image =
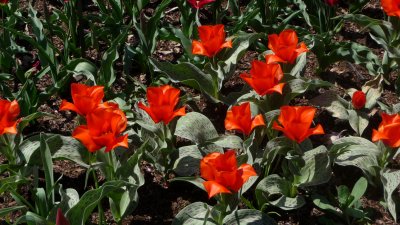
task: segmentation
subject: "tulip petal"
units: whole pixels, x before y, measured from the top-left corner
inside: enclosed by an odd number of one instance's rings
[[[113,144],[109,146],[106,146],[105,152],[108,152],[116,148],[117,147],[121,147],[126,148],[130,147],[128,145],[128,134],[121,136],[117,138]]]
[[[201,42],[194,40],[193,39],[192,46],[192,54],[199,55],[203,55],[208,57],[212,57],[207,51]]]
[[[252,121],[251,125],[251,129],[252,131],[255,127],[260,126],[265,126],[265,124],[263,116],[260,114],[256,116],[255,116]]]
[[[227,48],[232,48],[232,42],[233,41],[229,40],[227,41],[220,46],[220,49]]]
[[[73,132],[72,136],[80,141],[90,152],[94,152],[100,149],[101,149],[102,146],[97,145],[93,140],[88,128],[87,125],[80,125],[82,126],[78,126]]]
[[[59,109],[60,111],[64,111],[68,110],[73,111],[80,115],[83,115],[75,105],[71,103],[66,101],[67,100],[62,100],[62,102]]]
[[[214,181],[204,181],[203,184],[208,194],[209,198],[210,198],[216,195],[216,194],[225,193],[232,193],[227,188],[218,183]]]
[[[271,64],[280,62],[282,63],[286,63],[288,62],[282,59],[278,56],[274,54],[270,54],[265,56],[266,62],[267,64]]]
[[[151,108],[146,106],[141,102],[139,102],[138,105],[138,107],[146,112],[152,119],[155,123],[159,123],[161,120],[153,113]]]
[[[172,121],[175,117],[179,116],[183,116],[186,115],[186,107],[183,107],[175,111],[174,112],[169,120],[169,121],[166,122],[167,125],[170,121]]]
[[[280,83],[276,85],[267,91],[267,94],[271,93],[276,92],[280,94],[282,94],[283,88],[285,85],[285,83]]]
[[[248,182],[246,181],[250,178],[249,177],[253,176],[257,176],[257,174],[254,169],[250,164],[243,164],[237,169],[241,171],[241,177],[243,181],[243,183]]]

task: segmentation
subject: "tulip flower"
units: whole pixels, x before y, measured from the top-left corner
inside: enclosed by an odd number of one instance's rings
[[[173,87],[169,85],[164,85],[159,87],[147,87],[147,99],[150,106],[146,106],[141,102],[138,103],[138,107],[142,109],[147,112],[147,113],[152,119],[155,123],[159,123],[159,122],[163,121],[166,126],[171,120],[177,116],[185,116],[185,106],[177,110],[174,110],[179,101],[180,90]]]
[[[237,106],[233,106],[227,113],[225,120],[225,129],[228,130],[237,130],[246,135],[249,135],[255,127],[265,125],[265,123],[262,115],[260,114],[251,119],[250,104],[251,103],[247,102]]]
[[[207,25],[198,27],[198,31],[201,41],[194,40],[192,43],[192,54],[203,55],[208,57],[212,57],[216,55],[220,51],[224,48],[232,48],[232,40],[225,41],[226,36],[224,29],[224,25],[220,24],[218,25]]]
[[[302,142],[311,135],[324,134],[324,131],[321,125],[319,124],[314,128],[310,128],[313,119],[316,111],[315,107],[305,106],[284,106],[280,108],[280,114],[278,118],[278,123],[275,121],[273,124],[273,129],[278,130],[283,132],[286,137],[298,143]]]
[[[215,1],[216,0],[187,0],[192,6],[193,7],[197,9],[202,8],[204,5]]]
[[[90,152],[94,152],[106,146],[105,152],[108,152],[115,148],[119,146],[123,147],[128,148],[127,134],[125,135],[121,135],[126,128],[127,124],[127,120],[125,114],[121,110],[113,108],[98,107],[91,113],[86,116],[87,124],[78,126],[74,131],[72,136],[77,139],[81,141]]]
[[[395,114],[391,115],[385,113],[381,113],[382,121],[379,126],[378,129],[379,130],[373,129],[372,137],[372,141],[375,142],[379,140],[380,140],[387,145],[391,147],[396,148],[400,147],[400,134],[398,133],[400,129],[400,116],[399,114]]]
[[[18,119],[17,118],[20,113],[20,108],[18,103],[16,100],[9,102],[11,101],[5,100],[0,100],[0,135],[6,134],[7,133],[12,134],[16,134],[17,132],[17,124],[18,124],[20,120]]]
[[[293,30],[288,29],[283,31],[278,35],[276,34],[268,35],[268,46],[275,54],[265,56],[267,63],[280,62],[293,64],[299,55],[303,53],[309,51],[304,42],[298,43],[298,38],[296,32]]]
[[[325,0],[325,3],[329,5],[329,6],[333,6],[337,4],[338,4],[339,0]]]
[[[388,16],[393,16],[400,17],[400,0],[381,0],[381,5],[383,9]]]
[[[364,108],[364,107],[366,103],[366,96],[364,92],[360,91],[356,91],[356,93],[355,91],[352,97],[352,104],[355,110],[356,109],[360,109]]]
[[[9,0],[0,0],[0,5],[3,5],[8,4]]]
[[[75,112],[82,116],[86,116],[96,109],[101,102],[104,96],[104,86],[87,86],[83,84],[73,83],[71,86],[71,94],[73,103],[68,102],[65,100],[63,100],[60,106],[60,111],[66,110],[70,110]]]
[[[61,209],[59,208],[58,207],[56,218],[56,225],[70,225],[68,221],[63,214]]]
[[[203,184],[210,198],[220,193],[227,193],[238,192],[243,185],[251,176],[255,176],[257,175],[255,171],[251,165],[247,164],[242,164],[239,168],[237,165],[236,155],[234,150],[229,150],[223,154],[221,153],[211,153],[205,156],[200,162],[200,169],[201,177],[207,180]]]
[[[252,63],[252,67],[249,74],[241,74],[240,77],[245,81],[261,96],[275,92],[282,94],[282,90],[285,84],[283,83],[279,83],[283,76],[284,75],[280,65],[278,64],[268,64],[260,61],[254,60]]]

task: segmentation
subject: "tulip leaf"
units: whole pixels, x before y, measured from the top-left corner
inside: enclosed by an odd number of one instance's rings
[[[397,222],[397,214],[399,205],[399,201],[398,197],[394,194],[399,186],[400,184],[400,170],[389,170],[389,169],[382,172],[381,177],[382,182],[384,189],[384,198],[386,202],[390,213]]]
[[[310,104],[311,103],[318,106],[323,107],[331,113],[333,117],[345,120],[348,120],[349,115],[348,114],[347,107],[350,103],[337,95],[334,91],[327,91],[310,100]]]
[[[196,145],[192,145],[188,146],[184,146],[179,148],[178,151],[178,159],[175,161],[173,169],[179,176],[190,176],[194,174],[199,172],[200,161],[202,157],[201,151],[200,151]]]
[[[211,213],[212,207],[202,202],[196,202],[187,206],[178,213],[172,223],[172,225],[182,225],[186,224],[195,225],[202,225],[206,224],[208,225],[217,224],[211,217]]]
[[[369,122],[368,115],[365,113],[361,111],[357,110],[348,110],[349,120],[350,125],[356,133],[360,136],[361,136],[364,131],[367,127]]]
[[[256,191],[256,197],[260,208],[265,204],[270,204],[278,207],[284,210],[291,210],[299,208],[303,206],[306,202],[303,196],[296,195],[295,197],[288,197],[290,194],[290,190],[293,184],[290,181],[283,178],[276,174],[273,174],[266,177],[257,184]]]
[[[202,145],[207,144],[207,140],[213,139],[219,137],[219,136],[213,124],[207,117],[200,113],[195,112],[191,112],[178,119],[176,127],[175,135],[189,140],[197,144],[198,145]],[[203,150],[207,153],[209,153],[217,151],[222,152],[222,149],[215,146],[215,147],[208,145],[206,145],[210,147]]]
[[[236,225],[272,225],[276,224],[275,221],[265,214],[258,210],[250,209],[242,209],[240,210],[236,210],[232,213],[226,216],[223,221],[223,224]]]
[[[298,178],[298,182],[300,187],[314,186],[328,182],[331,176],[331,164],[328,152],[325,146],[322,145],[314,149],[308,151],[304,153],[302,157],[306,165],[300,169],[300,177]]]
[[[381,155],[381,150],[373,143],[366,139],[359,137],[345,137],[337,140],[333,142],[333,146],[331,147],[330,152],[336,152],[337,156],[334,160],[335,163],[342,166],[354,166],[360,168],[367,177],[371,183],[372,181],[371,177],[377,177],[378,162],[377,158]]]
[[[150,59],[151,63],[155,66],[155,71],[160,72],[166,75],[170,78],[172,82],[185,84],[186,85],[204,93],[214,99],[218,99],[218,86],[214,81],[211,75],[203,72],[193,64],[184,62],[179,64],[174,64],[167,62],[157,62],[156,60]]]
[[[213,139],[207,140],[208,143],[217,145],[218,146],[223,148],[240,149],[243,147],[243,140],[239,137],[235,135],[222,135],[218,137]]]
[[[26,206],[20,206],[16,205],[18,206],[14,206],[0,209],[0,217],[2,218],[6,218],[6,214],[7,215],[12,212],[14,211],[26,209]]]
[[[66,212],[66,216],[70,222],[70,224],[79,225],[84,225],[87,219],[94,209],[98,204],[104,197],[109,196],[114,192],[123,190],[121,188],[127,185],[130,186],[128,183],[120,180],[116,181],[109,181],[105,183],[97,189],[90,190],[84,193],[77,204],[70,209]]]

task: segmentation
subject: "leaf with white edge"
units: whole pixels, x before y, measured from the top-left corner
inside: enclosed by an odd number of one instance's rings
[[[200,162],[201,158],[202,160],[202,155],[200,151],[196,145],[191,145],[189,146],[184,146],[179,148],[178,151],[178,159],[175,161],[173,169],[179,176],[190,176],[198,172],[199,172]]]
[[[384,189],[384,197],[386,204],[387,202],[388,209],[390,213],[397,222],[397,214],[399,203],[399,199],[393,195],[395,191],[396,191],[400,184],[400,170],[394,170],[396,171],[390,170],[386,170],[381,172],[381,179]]]
[[[243,185],[240,190],[239,193],[243,194],[253,186],[256,182],[259,177],[260,176],[251,176]]]
[[[212,207],[202,202],[196,202],[187,206],[178,213],[174,219],[172,223],[172,225],[202,225],[206,224],[209,225],[213,224],[217,224],[216,222],[211,219],[211,213]]]
[[[304,167],[300,168],[300,176],[298,182],[300,187],[314,186],[328,182],[331,176],[331,168],[330,164],[331,164],[328,152],[325,146],[320,146],[304,153],[302,157],[305,163]]]
[[[276,224],[275,221],[265,214],[260,211],[252,209],[240,209],[242,210],[237,210],[230,214],[225,217],[223,221],[223,224],[236,225],[272,225]]]
[[[178,119],[176,127],[175,135],[189,140],[199,145],[201,145],[207,142],[207,140],[213,139],[219,137],[219,136],[213,124],[207,117],[200,113],[195,112],[191,112]]]
[[[365,113],[361,111],[352,110],[348,110],[349,120],[350,125],[356,133],[360,136],[361,136],[364,131],[367,127],[369,122],[368,115]]]
[[[122,181],[110,181],[105,183],[97,189],[90,190],[84,193],[76,205],[66,212],[66,216],[70,222],[70,224],[79,225],[84,225],[87,219],[98,204],[104,197],[108,196],[112,193],[129,184],[129,183]]]
[[[378,148],[375,144],[364,138],[358,137],[345,137],[337,140],[333,142],[333,146],[330,148],[332,149],[340,147],[341,151],[341,154],[337,156],[334,160],[336,164],[343,166],[354,166],[360,168],[368,178],[374,177],[378,175],[376,169],[378,167],[379,167],[377,158],[379,157],[382,152]],[[371,181],[371,179],[368,180]]]

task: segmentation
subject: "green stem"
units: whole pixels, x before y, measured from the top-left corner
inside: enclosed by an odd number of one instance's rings
[[[109,162],[109,166],[111,170],[110,177],[111,175],[110,179],[113,180],[114,180],[115,175],[114,164],[113,153],[111,150],[108,154]]]
[[[9,162],[9,164],[13,165],[17,164],[15,162],[15,158],[13,150],[10,145],[8,138],[5,136],[6,134],[2,135],[0,135],[1,142],[4,143],[4,144],[6,148],[5,147],[5,151],[4,153],[6,157]]]
[[[220,199],[219,204],[221,205],[221,209],[220,213],[218,217],[218,224],[223,225],[223,220],[225,216],[226,213],[226,209],[227,207],[225,199],[224,194],[220,194]]]

